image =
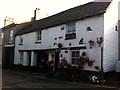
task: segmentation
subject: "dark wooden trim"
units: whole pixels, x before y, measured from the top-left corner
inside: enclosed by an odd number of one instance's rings
[[[77,47],[64,47],[60,49],[62,50],[77,50],[82,49],[86,49],[86,46],[81,46]],[[46,49],[38,49],[40,50],[36,49],[30,49],[28,50],[17,50],[20,51],[35,51],[46,50]],[[47,49],[49,50],[55,50],[59,48],[54,48],[52,49]]]
[[[35,44],[38,44],[42,42],[40,42],[35,42]]]
[[[65,40],[76,39],[76,33],[69,33],[71,34],[66,34],[65,36]]]
[[[20,44],[18,45],[22,45],[24,44]]]
[[[73,47],[69,49],[71,50],[75,50],[82,49],[86,49],[86,46],[83,46],[79,47]]]

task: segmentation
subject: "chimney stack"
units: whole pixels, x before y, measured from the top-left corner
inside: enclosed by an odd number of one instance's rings
[[[33,21],[45,18],[46,17],[48,16],[46,15],[42,13],[41,13],[39,8],[36,8],[34,11],[34,17],[31,18],[31,21]]]
[[[13,18],[9,18],[7,16],[4,21],[4,26],[10,25],[10,24],[14,23],[14,19]]]

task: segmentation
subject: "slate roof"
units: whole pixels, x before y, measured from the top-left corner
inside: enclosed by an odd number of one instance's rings
[[[32,22],[26,22],[24,23],[19,24],[14,28],[15,32],[14,30],[14,35],[17,35],[17,33],[21,32],[30,26]]]
[[[69,22],[76,21],[82,19],[84,19],[90,17],[99,15],[105,13],[108,6],[109,6],[110,2],[89,2],[89,3],[75,7],[59,13],[49,17],[39,20],[33,22],[26,27],[28,28],[25,28],[16,33],[16,35],[23,34],[31,32],[38,30],[41,30],[56,26],[64,24]]]
[[[18,24],[13,23],[12,24],[2,27],[1,30],[5,30],[13,27],[17,25]]]

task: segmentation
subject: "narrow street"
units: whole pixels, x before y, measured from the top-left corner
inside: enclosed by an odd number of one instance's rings
[[[1,90],[2,86],[2,65],[0,63],[0,90]]]
[[[1,70],[0,69],[0,74],[1,72],[2,71],[2,84],[0,84],[0,88],[19,88],[17,89],[22,88],[72,88],[70,89],[75,88],[112,88],[110,87],[106,87],[104,86],[105,87],[98,85],[91,85],[87,84],[79,83],[64,81],[57,80],[53,79],[46,78],[41,76],[35,76],[30,74],[24,73],[20,73],[19,71],[19,73],[7,70]]]
[[[85,84],[76,83],[68,82],[61,81],[57,80],[50,79],[43,77],[39,76],[41,77],[36,77],[26,74],[20,74],[19,72],[19,74],[12,72],[4,71],[3,69],[2,73],[3,71],[2,76],[2,81],[3,79],[2,84],[2,88],[94,88],[94,86],[89,86]]]

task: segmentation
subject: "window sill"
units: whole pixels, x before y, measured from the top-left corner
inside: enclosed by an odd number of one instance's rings
[[[8,44],[13,44],[13,42],[8,42]]]
[[[24,44],[20,44],[18,45],[22,45]]]
[[[15,43],[9,43],[6,45],[11,45]]]
[[[65,35],[65,40],[76,39],[76,33],[70,33],[69,35],[69,33]]]
[[[37,44],[41,43],[41,41],[36,41],[35,44]]]

